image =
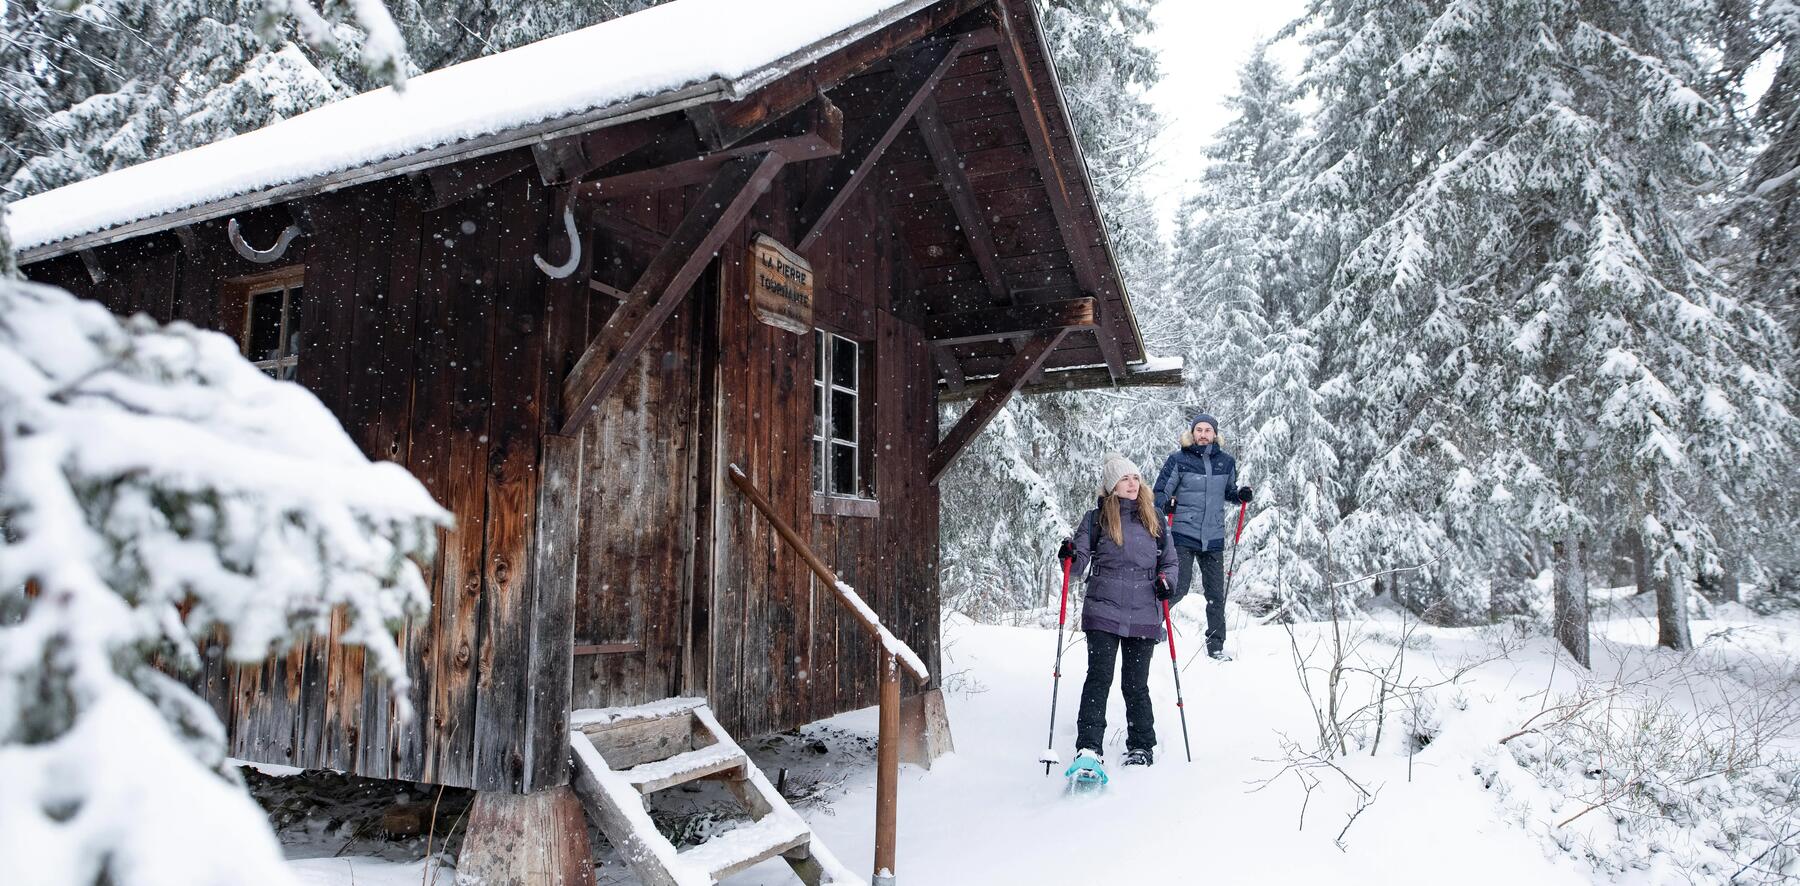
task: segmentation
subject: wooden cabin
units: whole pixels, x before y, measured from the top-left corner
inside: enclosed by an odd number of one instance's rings
[[[256,668],[230,668],[214,656],[199,684],[228,728],[231,754],[248,760],[521,795],[569,784],[572,711],[702,697],[724,732],[749,736],[787,729],[877,702],[879,644],[728,476],[737,465],[783,521],[937,673],[939,479],[1007,399],[1022,391],[1179,382],[1179,370],[1147,360],[1029,0],[859,0],[844,3],[680,0],[607,23],[412,79],[401,97],[381,89],[236,137],[16,202],[10,217],[26,274],[132,313],[230,334],[259,365],[316,393],[370,457],[403,463],[456,518],[424,570],[434,609],[403,629],[415,720],[405,723],[360,652],[321,639]],[[939,428],[940,402],[974,400],[954,427]],[[616,58],[662,60],[667,72],[608,64]],[[786,15],[788,28],[753,28]]]

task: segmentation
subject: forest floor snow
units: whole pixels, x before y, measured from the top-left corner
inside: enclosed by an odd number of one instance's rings
[[[1124,710],[1114,683],[1105,747],[1112,783],[1098,795],[1067,796],[1060,765],[1047,777],[1042,763],[1055,641],[1054,613],[1038,615],[1031,626],[987,626],[952,617],[945,623],[942,677],[957,752],[927,769],[903,766],[900,782],[899,877],[916,884],[1134,882],[1419,884],[1520,884],[1725,882],[1746,864],[1745,883],[1800,874],[1795,852],[1793,754],[1800,751],[1800,618],[1762,618],[1736,606],[1715,607],[1692,627],[1697,649],[1684,655],[1654,648],[1655,624],[1639,601],[1596,591],[1592,671],[1575,668],[1550,639],[1508,627],[1433,629],[1381,605],[1341,627],[1351,668],[1387,672],[1390,685],[1410,687],[1386,702],[1375,740],[1377,684],[1366,673],[1345,671],[1342,710],[1364,710],[1345,734],[1348,752],[1324,763],[1303,753],[1318,746],[1319,725],[1295,664],[1307,658],[1315,697],[1322,702],[1333,637],[1330,624],[1258,625],[1233,607],[1228,664],[1199,658],[1180,675],[1194,760],[1186,763],[1166,646],[1159,647],[1150,680],[1159,739],[1153,768],[1123,768]],[[852,870],[869,870],[873,848],[875,711],[867,709],[744,745],[772,779],[779,778],[826,845]],[[346,857],[295,861],[309,884],[421,882],[421,864]],[[1087,651],[1079,633],[1070,633],[1053,748],[1070,760]],[[1757,758],[1731,758],[1763,781],[1691,771],[1715,763],[1717,745],[1757,742]],[[1177,645],[1184,666],[1200,640],[1200,600],[1177,607]],[[733,886],[797,883],[784,864],[773,860],[727,880]],[[616,859],[602,856],[597,878],[601,886],[636,882]],[[1699,799],[1666,796],[1672,783],[1709,785]],[[1643,803],[1658,810],[1645,825]]]

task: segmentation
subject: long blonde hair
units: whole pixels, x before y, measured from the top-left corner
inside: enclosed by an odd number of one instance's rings
[[[1104,497],[1100,509],[1100,518],[1103,529],[1116,546],[1123,547],[1123,534],[1119,496],[1110,490]],[[1137,510],[1139,519],[1153,538],[1161,539],[1162,523],[1156,511],[1148,486],[1140,482],[1137,500]]]

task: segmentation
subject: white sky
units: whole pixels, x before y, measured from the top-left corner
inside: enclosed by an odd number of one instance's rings
[[[1203,163],[1199,154],[1213,133],[1229,120],[1220,100],[1235,89],[1237,69],[1259,41],[1268,39],[1303,11],[1306,0],[1252,0],[1246,3],[1223,0],[1161,0],[1152,16],[1156,27],[1149,41],[1162,60],[1162,80],[1147,96],[1165,120],[1165,127],[1153,146],[1158,162],[1147,185],[1166,227],[1170,224],[1189,180],[1197,175]],[[1283,62],[1292,77],[1302,58],[1301,48],[1291,41],[1275,49],[1274,57]]]

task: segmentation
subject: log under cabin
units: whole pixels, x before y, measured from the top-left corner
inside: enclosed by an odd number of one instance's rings
[[[679,0],[605,24],[414,78],[401,96],[379,89],[256,131],[26,199],[10,213],[25,272],[128,313],[212,328],[239,340],[248,359],[315,392],[370,457],[405,464],[457,518],[424,568],[434,608],[402,633],[417,719],[399,722],[389,690],[361,657],[323,637],[256,668],[211,662],[196,682],[228,728],[231,755],[250,760],[521,795],[570,784],[572,712],[697,696],[725,733],[761,735],[877,703],[883,648],[802,554],[809,547],[935,673],[939,653],[938,480],[1008,398],[1022,391],[1179,382],[1179,370],[1147,360],[1029,0],[845,0],[841,3]],[[940,401],[973,400],[954,427],[939,428]],[[768,501],[768,516],[730,481],[734,465]]]

